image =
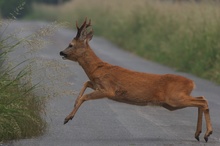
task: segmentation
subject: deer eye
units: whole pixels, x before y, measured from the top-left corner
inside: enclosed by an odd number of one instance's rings
[[[70,47],[70,48],[74,46],[71,44],[70,43],[68,47]]]

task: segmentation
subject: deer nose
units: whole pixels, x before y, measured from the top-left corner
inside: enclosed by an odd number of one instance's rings
[[[62,50],[60,53],[60,56],[67,57],[67,53],[66,55]]]

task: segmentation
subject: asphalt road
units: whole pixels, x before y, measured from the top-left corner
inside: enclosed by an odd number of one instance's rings
[[[51,61],[63,66],[56,70],[49,68],[37,75],[54,75],[53,83],[50,83],[50,80],[44,80],[43,88],[48,89],[60,89],[56,91],[63,92],[61,96],[55,96],[48,99],[46,110],[46,119],[48,123],[48,129],[46,133],[40,137],[29,139],[25,139],[13,142],[8,145],[17,146],[152,146],[156,145],[173,146],[179,145],[186,146],[197,145],[220,146],[220,87],[210,82],[186,73],[181,73],[169,68],[150,61],[145,60],[131,53],[124,51],[108,41],[102,38],[94,37],[90,44],[99,57],[110,63],[134,70],[159,74],[163,74],[167,73],[178,74],[185,76],[195,81],[196,87],[192,94],[196,96],[205,96],[209,102],[210,111],[213,128],[213,133],[206,144],[203,138],[206,129],[204,119],[203,122],[203,131],[200,137],[201,141],[199,143],[194,137],[197,119],[197,108],[187,108],[171,112],[160,107],[152,106],[142,107],[120,103],[105,99],[90,101],[84,103],[79,110],[73,120],[64,125],[63,124],[64,119],[71,110],[78,93],[84,82],[88,80],[84,72],[78,64],[70,61],[64,60],[59,56],[59,52],[64,49],[75,35],[75,31],[61,28],[51,37],[52,43],[48,45],[42,50],[32,54],[38,58],[41,62]],[[11,25],[11,29],[32,28],[27,33],[34,31],[46,23],[36,22],[15,22]],[[17,57],[23,51],[21,50],[14,53]],[[67,91],[73,91],[77,94],[65,94]],[[61,73],[63,76],[59,77]]]

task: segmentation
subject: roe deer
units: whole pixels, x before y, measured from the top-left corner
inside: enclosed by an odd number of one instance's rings
[[[87,31],[87,28],[91,26],[91,19],[87,24],[87,18],[79,28],[76,21],[77,34],[76,36],[65,50],[60,52],[60,55],[65,59],[71,60],[77,62],[81,65],[88,77],[90,81],[85,82],[75,102],[74,108],[70,114],[65,118],[64,123],[65,124],[72,119],[81,105],[84,101],[97,99],[106,98],[120,102],[137,105],[144,106],[149,104],[153,104],[161,106],[171,111],[188,107],[198,107],[198,115],[197,128],[195,133],[195,137],[199,142],[199,136],[202,130],[202,123],[203,113],[204,113],[206,124],[207,130],[205,134],[204,138],[207,143],[209,137],[212,133],[212,126],[210,118],[208,103],[206,99],[202,96],[198,97],[194,97],[190,96],[191,92],[194,87],[194,82],[191,80],[184,77],[178,75],[168,74],[162,75],[138,72],[129,70],[121,67],[112,65],[102,61],[92,50],[89,45],[89,41],[93,38],[93,30]],[[87,87],[92,88],[94,91],[88,94],[83,95],[83,94]]]

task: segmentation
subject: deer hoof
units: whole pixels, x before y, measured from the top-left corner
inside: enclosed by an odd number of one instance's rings
[[[64,123],[65,125],[68,121],[73,119],[73,117],[66,117],[64,121]]]
[[[204,138],[206,142],[208,142],[208,138],[212,133],[212,131],[210,131],[206,134],[205,134]]]
[[[66,119],[64,121],[64,125],[70,120]]]
[[[201,131],[199,131],[195,133],[195,138],[199,141],[201,140],[199,138]]]
[[[199,136],[198,136],[196,137],[195,138],[199,141],[200,141]]]
[[[205,141],[208,142],[208,137],[204,137]]]

